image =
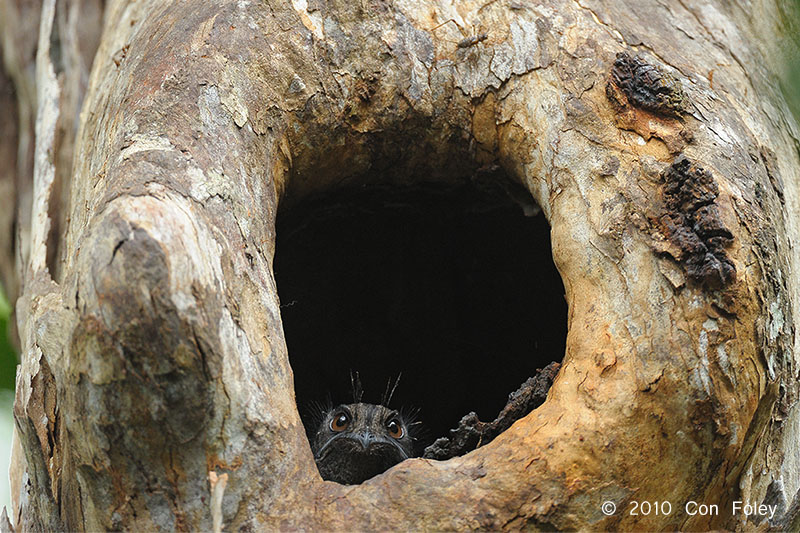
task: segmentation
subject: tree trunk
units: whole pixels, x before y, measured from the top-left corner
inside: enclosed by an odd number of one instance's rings
[[[2,200],[17,203],[16,261],[17,317],[22,359],[18,372],[15,411],[19,443],[12,474],[17,530],[152,530],[269,529],[725,529],[797,529],[800,485],[798,353],[793,319],[800,303],[800,185],[798,129],[774,81],[779,66],[774,38],[786,32],[788,2],[523,1],[215,1],[113,0],[104,5],[102,35],[84,94],[80,73],[95,47],[86,27],[99,31],[99,3],[43,1],[35,71],[36,142],[32,177],[18,161],[14,191]],[[552,256],[564,282],[569,310],[566,354],[546,402],[487,445],[452,460],[411,459],[360,485],[347,487],[320,479],[299,417],[272,267],[277,209],[344,186],[456,183],[497,166],[528,191],[551,225]],[[7,14],[21,12],[24,1],[3,0],[4,63],[17,91],[21,144],[31,102],[17,58],[26,42]],[[775,506],[771,515],[746,515],[736,503]],[[689,502],[719,507],[705,515]],[[12,246],[0,241],[7,264]]]

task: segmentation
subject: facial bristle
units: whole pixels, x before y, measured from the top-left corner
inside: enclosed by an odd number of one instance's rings
[[[381,401],[381,405],[388,407],[390,402],[402,376],[402,372],[398,374],[393,386],[391,384],[391,377],[387,382],[387,386]],[[390,386],[392,387],[390,391]]]

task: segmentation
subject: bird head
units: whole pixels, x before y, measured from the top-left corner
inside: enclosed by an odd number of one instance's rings
[[[414,441],[404,417],[397,411],[381,405],[361,403],[341,404],[327,411],[323,417],[313,438],[312,447],[318,467],[323,478],[345,484],[354,484],[359,483],[382,472],[413,455]]]

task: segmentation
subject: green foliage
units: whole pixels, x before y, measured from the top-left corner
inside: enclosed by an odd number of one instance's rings
[[[11,307],[2,291],[0,289],[0,389],[14,389],[16,367],[18,360],[16,353],[8,338],[9,330],[9,322],[11,311]]]

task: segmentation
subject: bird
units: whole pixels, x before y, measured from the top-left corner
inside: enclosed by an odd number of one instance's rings
[[[404,413],[386,406],[391,398],[391,394],[384,394],[381,404],[361,403],[361,380],[353,381],[352,375],[354,403],[336,405],[332,408],[318,410],[316,430],[308,436],[316,464],[322,479],[346,485],[358,484],[383,472],[401,461],[415,456],[415,435],[419,432],[416,427],[420,422],[414,421],[414,413]]]

